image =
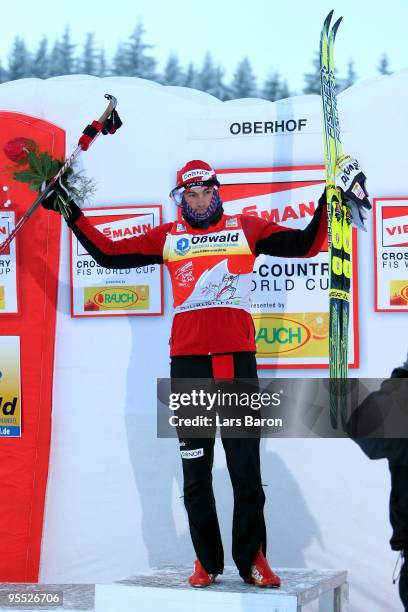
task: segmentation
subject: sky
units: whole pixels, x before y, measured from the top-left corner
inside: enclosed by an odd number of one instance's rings
[[[159,70],[163,68],[169,53],[176,52],[184,66],[191,61],[200,66],[206,51],[210,50],[214,58],[225,70],[226,80],[230,79],[238,63],[244,56],[248,56],[260,84],[271,71],[279,71],[287,80],[291,89],[300,93],[303,83],[303,74],[311,70],[313,57],[318,48],[321,25],[328,12],[334,8],[336,18],[342,15],[343,21],[337,37],[336,62],[341,77],[345,75],[348,63],[352,58],[359,80],[375,76],[381,55],[387,53],[392,71],[408,68],[408,39],[405,34],[408,18],[408,0],[372,0],[326,0],[279,0],[115,0],[111,4],[93,0],[69,0],[60,3],[53,0],[19,0],[15,2],[2,3],[2,34],[0,42],[0,60],[7,65],[7,56],[15,35],[23,37],[30,49],[35,49],[42,35],[47,34],[51,41],[61,35],[66,25],[70,25],[73,41],[82,47],[87,31],[95,31],[97,44],[105,47],[108,58],[112,56],[119,40],[127,39],[140,19],[145,27],[145,42],[153,45],[153,54],[159,61]]]

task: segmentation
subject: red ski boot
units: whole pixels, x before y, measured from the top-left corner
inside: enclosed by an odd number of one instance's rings
[[[249,584],[254,584],[260,587],[279,588],[281,583],[280,577],[271,569],[267,560],[261,551],[258,552],[252,562],[250,575],[244,580]]]
[[[201,564],[199,560],[196,560],[194,564],[194,571],[192,575],[188,579],[189,584],[193,587],[203,587],[210,586],[215,580],[217,574],[208,574]]]

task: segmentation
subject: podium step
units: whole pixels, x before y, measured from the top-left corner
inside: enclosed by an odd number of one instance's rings
[[[170,565],[159,568],[109,584],[46,584],[4,583],[0,584],[0,612],[26,612],[34,610],[68,610],[72,612],[170,612],[222,612],[249,612],[301,612],[306,604],[317,601],[324,593],[331,593],[332,607],[327,612],[348,612],[348,588],[346,571],[281,568],[274,568],[283,581],[280,589],[263,589],[245,583],[240,577],[235,567],[226,567],[223,574],[218,577],[216,582],[208,588],[194,589],[187,584],[187,578],[191,572],[191,567]],[[51,604],[46,601],[33,601],[35,594],[59,594],[59,600]],[[18,603],[14,597],[12,605],[8,599],[10,593],[19,594]]]
[[[191,572],[191,568],[182,566],[166,566],[142,575],[137,575],[110,585],[96,585],[95,598],[95,612],[110,612],[114,608],[119,612],[145,612],[164,609],[168,612],[176,612],[187,610],[194,612],[216,612],[223,610],[238,612],[250,610],[254,612],[301,612],[303,606],[318,599],[323,593],[332,592],[332,612],[348,612],[348,588],[346,571],[326,570],[312,570],[285,568],[274,568],[283,581],[280,589],[263,589],[245,583],[240,577],[235,567],[227,567],[212,586],[201,589],[192,589],[187,582],[187,578]]]

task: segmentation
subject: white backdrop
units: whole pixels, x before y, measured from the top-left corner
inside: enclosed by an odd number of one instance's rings
[[[161,317],[127,317],[95,319],[70,319],[68,229],[63,227],[57,324],[52,444],[41,565],[42,582],[109,582],[164,563],[192,564],[194,558],[181,493],[181,468],[177,441],[156,439],[156,377],[166,377],[169,369],[168,342],[172,311],[168,278],[165,274],[165,315]],[[201,158],[220,168],[305,165],[322,163],[322,140],[319,96],[302,96],[274,103],[253,99],[223,102],[195,90],[162,86],[136,78],[72,76],[45,80],[29,79],[0,85],[0,109],[18,111],[47,119],[67,129],[67,151],[73,149],[84,126],[103,111],[105,92],[117,95],[124,126],[114,137],[101,137],[82,159],[86,173],[98,183],[94,206],[164,204],[164,221],[174,219],[175,211],[167,196],[178,168],[188,159]],[[389,550],[390,528],[388,518],[389,477],[385,461],[370,462],[350,440],[268,440],[263,442],[263,480],[267,496],[266,513],[270,561],[274,566],[348,569],[350,573],[352,611],[367,612],[397,611],[401,607],[391,578],[396,555]],[[359,159],[368,176],[371,197],[408,196],[406,166],[408,71],[377,78],[350,88],[338,97],[344,149]],[[404,360],[408,344],[405,313],[374,313],[373,249],[372,219],[366,234],[359,234],[359,302],[361,367],[353,372],[354,376],[385,377]],[[217,444],[214,473],[217,504],[225,545],[227,563],[232,563],[230,552],[232,494],[221,444]],[[265,121],[283,117],[308,118],[308,131],[281,135],[230,135],[227,128],[234,121]],[[326,376],[322,371],[304,370],[301,376]],[[296,371],[281,370],[278,377],[296,376]]]

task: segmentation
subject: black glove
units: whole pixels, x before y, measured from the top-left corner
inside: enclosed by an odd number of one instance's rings
[[[354,225],[366,231],[365,223],[366,219],[366,211],[372,208],[365,185],[367,176],[363,173],[357,160],[348,155],[344,155],[337,161],[336,168],[336,174],[335,181],[336,185],[342,192],[343,197],[345,201],[351,204],[352,212],[352,218]]]
[[[64,186],[60,177],[52,187],[43,200],[41,204],[45,209],[49,210],[53,210],[61,214],[61,210],[60,205],[61,200],[65,201],[68,205],[71,199],[68,189]],[[50,181],[44,181],[44,183],[42,184],[40,192],[43,193],[47,187]]]
[[[61,176],[52,187],[41,203],[45,209],[55,211],[61,214],[68,223],[68,225],[72,225],[82,214],[80,209],[72,198],[69,191],[63,183],[62,183]],[[48,185],[49,181],[43,183],[41,190],[42,193]]]

